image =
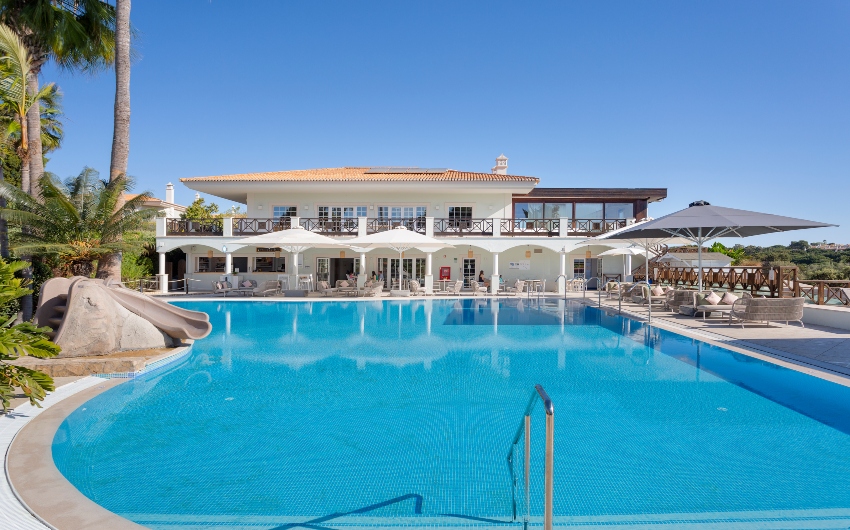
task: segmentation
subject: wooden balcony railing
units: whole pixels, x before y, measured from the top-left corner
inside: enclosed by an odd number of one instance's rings
[[[812,303],[819,305],[850,305],[850,280],[802,280],[800,284],[800,291],[802,296]]]
[[[501,234],[507,236],[523,236],[532,235],[553,237],[560,234],[560,219],[501,219]]]
[[[395,218],[372,218],[367,220],[366,230],[368,234],[390,230],[399,226],[403,226],[412,231],[423,234],[426,234],[426,218],[405,218],[401,219]]]
[[[223,219],[214,219],[207,221],[200,221],[185,219],[170,218],[166,220],[166,235],[171,236],[187,235],[196,236],[219,236],[223,235]]]
[[[449,236],[478,235],[493,235],[494,219],[490,218],[484,219],[434,219],[434,235]]]
[[[358,218],[300,218],[300,226],[309,231],[319,233],[326,235],[355,236],[358,234]]]
[[[233,218],[233,235],[244,236],[248,236],[284,230],[291,228],[291,221],[289,217],[283,217],[276,219],[246,218]]]
[[[598,235],[627,226],[627,221],[624,219],[611,220],[593,219],[574,219],[569,229],[570,235]]]
[[[739,267],[733,266],[720,268],[714,267],[706,267],[702,268],[703,276],[703,289],[707,290],[715,288],[731,291],[749,291],[753,294],[762,294],[781,298],[801,295],[801,285],[798,281],[798,267],[779,266],[770,268],[756,267]],[[697,287],[699,267],[673,267],[662,264],[652,264],[650,268],[654,283],[693,288]],[[645,276],[635,273],[634,278],[638,281],[645,280]]]

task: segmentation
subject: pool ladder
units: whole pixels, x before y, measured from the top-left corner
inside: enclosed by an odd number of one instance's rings
[[[530,482],[529,478],[530,460],[530,443],[531,415],[539,399],[543,402],[545,414],[545,453],[544,476],[544,511],[543,530],[552,530],[553,518],[553,480],[554,458],[554,406],[548,395],[541,385],[535,385],[535,389],[532,393],[525,411],[523,420],[518,427],[507,456],[508,465],[511,477],[512,507],[512,517],[515,522],[517,518],[516,490],[518,478],[515,473],[513,463],[519,439],[524,436],[524,459],[523,463],[524,479],[524,488],[526,509],[523,519],[523,529],[527,530],[530,516],[530,500],[529,496]]]

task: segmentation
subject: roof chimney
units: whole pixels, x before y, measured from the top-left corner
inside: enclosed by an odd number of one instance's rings
[[[200,195],[198,191],[197,193],[196,191],[195,198],[196,201],[200,199]]]
[[[165,198],[165,202],[172,204],[175,204],[174,199],[174,188],[173,184],[169,182],[166,186]]]
[[[503,175],[507,174],[507,164],[508,158],[503,154],[496,158],[496,165],[492,169],[492,174],[499,174]]]

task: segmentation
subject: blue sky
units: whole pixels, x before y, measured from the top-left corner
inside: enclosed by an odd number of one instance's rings
[[[189,203],[195,193],[177,183],[180,177],[348,165],[402,165],[488,171],[502,151],[509,157],[509,173],[538,176],[546,187],[668,187],[668,199],[649,208],[655,217],[684,208],[693,200],[829,222],[845,226],[748,239],[744,243],[773,244],[796,240],[850,242],[850,223],[847,218],[850,158],[850,2],[717,1],[575,2],[349,2],[222,0],[134,1],[132,20],[139,33],[136,45],[139,57],[133,68],[130,171],[142,188],[163,197],[165,183],[175,182],[178,202]],[[42,81],[58,81],[65,95],[66,141],[46,167],[61,177],[71,176],[88,164],[107,176],[112,132],[113,74],[74,75],[47,67]]]

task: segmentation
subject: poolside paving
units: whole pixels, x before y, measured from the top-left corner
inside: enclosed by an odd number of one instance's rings
[[[683,328],[716,336],[729,345],[768,353],[830,370],[850,377],[850,330],[807,324],[804,328],[796,323],[772,323],[768,325],[756,323],[748,323],[742,328],[740,324],[729,325],[726,317],[710,317],[706,319],[685,316],[653,308],[652,321],[676,328]],[[633,316],[645,318],[647,314],[646,307],[624,302],[622,306],[624,312],[628,311]],[[604,308],[617,309],[617,300],[601,300]],[[597,297],[586,298],[592,305],[596,305]]]

